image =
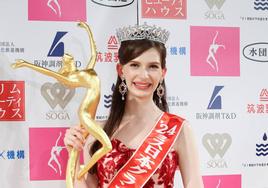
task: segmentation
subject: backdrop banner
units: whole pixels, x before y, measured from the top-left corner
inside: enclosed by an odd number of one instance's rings
[[[23,59],[34,64],[57,72],[62,66],[61,56],[65,53],[73,55],[77,68],[82,69],[86,67],[90,55],[90,46],[86,32],[77,26],[78,21],[86,21],[92,30],[97,45],[97,60],[95,68],[101,81],[101,98],[96,116],[96,120],[106,120],[111,106],[111,96],[117,75],[116,71],[119,43],[115,35],[116,29],[126,26],[145,23],[165,28],[171,33],[167,45],[167,74],[166,79],[168,104],[171,112],[188,120],[194,131],[200,157],[200,165],[205,188],[268,188],[267,176],[268,172],[268,84],[268,34],[268,0],[239,0],[235,1],[215,0],[77,0],[30,0],[10,1],[0,0],[0,114],[0,188],[65,188],[65,175],[68,153],[64,145],[63,140],[66,129],[79,123],[77,110],[86,92],[83,88],[69,89],[58,83],[54,79],[28,69],[12,70],[11,65],[17,59]],[[183,187],[178,169],[175,179],[175,188]]]

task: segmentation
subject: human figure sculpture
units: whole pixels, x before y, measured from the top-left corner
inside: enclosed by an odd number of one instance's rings
[[[91,50],[91,57],[86,68],[83,70],[78,70],[75,65],[75,62],[72,56],[68,54],[64,54],[62,58],[62,66],[57,73],[45,68],[34,65],[26,61],[22,60],[17,60],[16,63],[12,64],[12,68],[17,68],[26,67],[56,79],[65,86],[72,88],[82,87],[87,89],[86,94],[80,106],[78,111],[80,123],[80,126],[86,130],[83,135],[84,139],[90,134],[100,142],[102,146],[92,157],[90,161],[76,174],[76,164],[79,157],[79,150],[73,149],[69,154],[69,158],[67,166],[66,175],[66,180],[67,188],[73,187],[74,178],[77,176],[78,179],[81,179],[95,163],[112,149],[112,146],[109,138],[103,130],[94,120],[97,108],[100,98],[100,80],[97,75],[94,69],[96,62],[96,46],[94,41],[92,32],[87,24],[83,22],[79,22],[78,25],[86,30],[88,34],[90,42]]]

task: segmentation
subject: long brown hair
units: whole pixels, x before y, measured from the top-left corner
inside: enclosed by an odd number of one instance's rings
[[[144,52],[152,48],[155,48],[159,52],[161,61],[161,65],[162,69],[166,68],[166,49],[163,43],[145,39],[140,40],[133,40],[125,41],[121,42],[121,45],[119,49],[118,55],[120,64],[124,65],[128,63],[129,61],[134,59],[139,56]],[[122,81],[118,75],[117,80],[112,97],[112,103],[109,116],[104,126],[104,130],[109,137],[111,138],[113,134],[118,128],[123,117],[125,109],[125,101],[127,100],[122,100],[122,96],[119,92],[119,85]],[[168,111],[168,107],[166,99],[166,92],[162,98],[161,103],[159,103],[159,98],[157,95],[156,90],[153,95],[153,99],[155,103],[161,110],[166,112]],[[91,147],[90,154],[92,155],[101,147],[101,143],[99,141],[95,141]],[[96,165],[89,171],[92,173],[96,173]],[[165,82],[163,80],[162,85],[166,91]]]

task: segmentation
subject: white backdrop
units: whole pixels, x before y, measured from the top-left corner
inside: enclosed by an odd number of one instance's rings
[[[9,65],[17,59],[24,59],[30,62],[56,71],[61,67],[61,54],[68,53],[73,54],[79,69],[85,67],[89,57],[89,44],[86,32],[76,25],[78,20],[86,21],[92,29],[97,46],[98,58],[96,69],[102,82],[102,94],[96,118],[101,120],[106,118],[109,110],[112,88],[116,77],[115,68],[118,46],[117,41],[114,37],[116,28],[145,22],[166,28],[170,31],[170,38],[167,43],[167,63],[168,73],[166,78],[170,111],[189,120],[194,130],[200,156],[200,164],[204,182],[206,188],[267,188],[268,160],[267,122],[268,110],[268,88],[267,84],[268,52],[268,0],[245,1],[205,0],[198,1],[188,0],[75,0],[19,0],[0,0],[0,64],[0,184],[1,188],[29,187],[48,188],[56,188],[65,187],[65,173],[67,153],[63,143],[63,137],[65,129],[78,123],[77,110],[84,94],[84,89],[69,90],[57,84],[55,80],[28,69],[13,70]],[[177,172],[175,187],[181,187],[179,172]]]

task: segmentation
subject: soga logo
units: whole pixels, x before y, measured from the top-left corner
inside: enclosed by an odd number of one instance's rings
[[[219,133],[211,134],[210,135],[209,133],[204,135],[202,141],[204,146],[210,155],[213,159],[207,162],[207,167],[210,168],[222,168],[227,167],[227,163],[223,160],[223,157],[230,146],[232,142],[232,139],[230,135],[226,133],[220,134]],[[220,157],[218,158],[217,159],[217,154]]]
[[[55,84],[49,83],[45,83],[41,88],[41,93],[44,98],[48,103],[52,109],[55,109],[58,104],[63,110],[70,101],[74,95],[75,93],[75,89],[69,89],[65,87],[59,83],[53,83]],[[51,111],[46,114],[46,119],[70,119],[68,113],[62,110],[60,111]]]
[[[225,19],[223,12],[220,10],[223,5],[225,1],[226,0],[205,0],[206,2],[206,3],[210,9],[210,10],[205,13],[205,18],[208,19],[215,19],[220,20]],[[217,6],[217,10],[213,9],[213,7]]]
[[[219,9],[222,7],[225,1],[226,0],[205,0],[209,8],[211,9],[215,6]]]

